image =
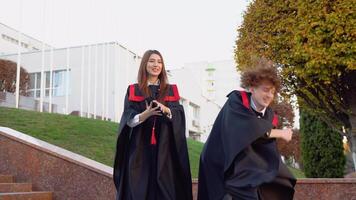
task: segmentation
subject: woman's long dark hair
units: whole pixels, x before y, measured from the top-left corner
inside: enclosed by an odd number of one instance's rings
[[[144,54],[141,61],[140,67],[138,73],[138,84],[140,89],[143,93],[144,96],[147,97],[151,96],[150,91],[148,88],[148,73],[146,69],[150,56],[153,54],[160,56],[162,63],[162,68],[161,72],[158,77],[160,81],[160,90],[159,95],[157,100],[162,103],[164,103],[163,100],[166,95],[167,95],[168,85],[168,80],[163,59],[163,58],[160,52],[156,50],[147,50]]]

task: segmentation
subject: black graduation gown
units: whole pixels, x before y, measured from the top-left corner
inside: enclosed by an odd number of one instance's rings
[[[293,199],[294,191],[294,186],[296,181],[285,165],[281,162],[280,155],[277,149],[275,139],[266,138],[265,134],[273,128],[273,123],[276,119],[272,110],[268,107],[263,117],[258,117],[250,106],[249,100],[251,94],[243,91],[233,91],[228,95],[228,99],[217,117],[210,134],[204,146],[200,159],[198,194],[198,200],[219,200],[224,199],[253,200],[257,199],[270,200],[288,200]]]
[[[122,200],[192,200],[192,191],[190,167],[185,132],[185,117],[183,108],[179,103],[179,96],[177,87],[174,84],[169,86],[168,94],[165,98],[166,106],[170,108],[173,117],[170,119],[165,116],[152,116],[142,123],[133,128],[128,126],[127,122],[135,116],[145,110],[145,99],[139,89],[137,84],[129,86],[125,99],[124,111],[121,118],[114,167],[114,181],[117,191],[117,199]],[[150,86],[152,96],[148,99],[156,99],[158,92],[158,86]],[[155,125],[154,137],[155,141],[153,143],[152,130]]]

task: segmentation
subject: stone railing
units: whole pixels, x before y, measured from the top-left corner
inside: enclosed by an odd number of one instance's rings
[[[107,200],[115,199],[115,188],[112,179],[112,168],[74,153],[13,130],[5,127],[0,127],[0,174],[13,174],[17,182],[32,182],[34,190],[53,191],[54,193],[53,197],[57,200],[67,200],[69,199],[84,200],[94,199]]]

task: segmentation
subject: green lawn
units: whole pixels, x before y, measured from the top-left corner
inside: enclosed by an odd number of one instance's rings
[[[304,172],[300,170],[295,168],[289,167],[288,167],[293,174],[296,178],[306,178],[304,173],[302,173]]]
[[[8,127],[19,131],[74,152],[112,167],[114,157],[117,134],[119,124],[117,123],[91,119],[81,118],[76,116],[42,113],[30,111],[15,109],[0,107],[0,126]],[[193,178],[197,178],[199,163],[199,156],[203,146],[203,143],[188,139],[188,145],[191,169]],[[301,171],[292,169],[293,173],[298,177],[305,177]]]

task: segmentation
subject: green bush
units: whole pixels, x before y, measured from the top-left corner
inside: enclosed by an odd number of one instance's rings
[[[304,172],[306,176],[310,178],[334,178],[343,177],[344,173],[346,159],[343,153],[342,144],[342,137],[331,129],[325,123],[309,113],[303,110],[301,113],[300,124],[302,147],[302,157],[304,165]]]

